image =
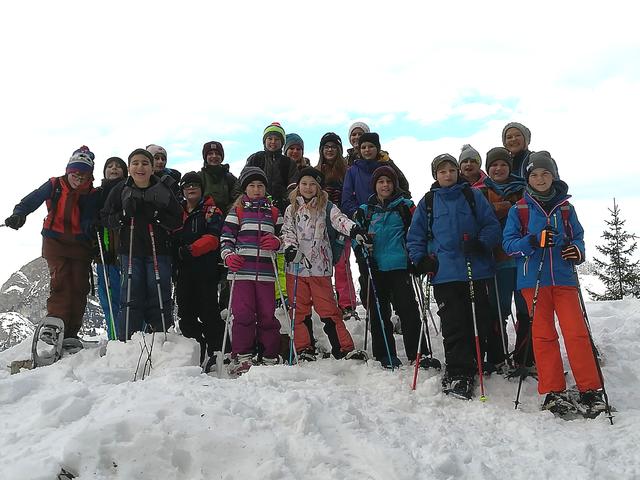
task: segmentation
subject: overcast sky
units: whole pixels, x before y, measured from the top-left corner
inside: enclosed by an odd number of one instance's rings
[[[638,115],[640,108],[640,41],[634,2],[357,2],[83,2],[13,2],[4,7],[1,18],[0,133],[3,161],[0,195],[3,219],[20,199],[52,176],[61,175],[73,150],[86,143],[96,155],[96,185],[100,180],[105,159],[115,154],[124,158],[135,148],[156,142],[168,149],[169,165],[183,172],[202,166],[201,144],[214,139],[223,142],[232,171],[238,174],[248,154],[261,149],[261,131],[272,121],[280,121],[287,132],[298,132],[305,141],[305,155],[316,161],[320,135],[335,130],[348,145],[347,128],[355,120],[366,120],[380,135],[382,145],[408,176],[416,202],[431,185],[430,161],[444,151],[458,156],[462,143],[470,143],[482,154],[501,143],[501,128],[511,120],[526,124],[532,131],[531,150],[549,149],[568,185],[586,232],[588,258],[593,254],[615,195],[630,230],[640,234]],[[0,281],[40,253],[40,227],[46,212],[42,206],[19,232],[0,228]]]

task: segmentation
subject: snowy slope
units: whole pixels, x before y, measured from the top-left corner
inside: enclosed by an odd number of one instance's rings
[[[409,390],[411,372],[407,367],[395,372],[381,370],[375,362],[365,365],[347,361],[324,360],[300,366],[255,367],[238,380],[216,378],[200,374],[195,343],[175,335],[155,340],[152,375],[143,381],[131,382],[141,350],[139,341],[109,343],[105,357],[98,356],[98,349],[86,350],[54,365],[12,376],[0,370],[0,478],[51,480],[63,464],[80,474],[80,479],[429,479],[640,478],[640,409],[637,402],[640,389],[640,301],[628,300],[587,304],[596,342],[606,358],[604,373],[610,398],[618,410],[613,427],[605,419],[564,421],[540,410],[535,381],[528,380],[523,389],[519,411],[512,407],[517,384],[495,376],[486,380],[487,402],[466,402],[446,397],[440,391],[440,375],[422,371],[416,393]],[[27,355],[28,345],[24,343],[0,354],[1,366]],[[362,341],[363,322],[348,322],[357,344]],[[442,358],[441,337],[433,337],[437,357]]]

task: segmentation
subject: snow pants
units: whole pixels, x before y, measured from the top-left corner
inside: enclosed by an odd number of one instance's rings
[[[289,298],[294,300],[290,302],[290,307],[296,304],[295,318],[294,341],[297,352],[313,348],[310,332],[311,322],[305,322],[305,318],[311,315],[311,307],[315,309],[323,323],[323,329],[328,338],[332,348],[332,355],[336,358],[341,358],[354,349],[354,344],[351,336],[344,323],[341,312],[337,305],[333,292],[331,277],[312,276],[308,277],[298,276],[296,293],[294,298],[295,275],[287,274],[286,281]]]
[[[355,290],[351,273],[350,256],[351,248],[350,241],[347,241],[342,255],[334,267],[335,287],[338,299],[338,304],[341,309],[349,307],[356,309],[356,297]]]
[[[103,264],[96,264],[96,269],[98,281],[98,296],[100,304],[104,314],[107,328],[108,338],[113,339],[117,338],[117,321],[120,308],[120,267],[110,264],[105,265],[107,271],[109,288],[109,294],[111,298],[111,308],[113,312],[113,319],[111,318],[109,306],[109,299],[107,293],[107,287],[104,272]]]
[[[369,305],[372,346],[373,355],[376,360],[381,361],[387,357],[385,342],[385,336],[392,356],[397,356],[395,341],[393,334],[393,325],[391,321],[391,300],[392,296],[401,324],[404,347],[409,360],[414,360],[416,356],[420,332],[420,315],[410,275],[406,270],[394,270],[390,271],[373,271],[373,275],[384,328],[383,332],[372,288],[370,292],[372,297]],[[422,343],[422,354],[428,354],[427,342]]]
[[[208,355],[212,356],[215,351],[221,351],[222,347],[225,325],[221,317],[217,294],[218,284],[217,271],[204,275],[200,272],[191,270],[187,268],[180,268],[176,285],[176,296],[180,329],[184,337],[196,339],[201,345],[206,345]],[[226,346],[227,352],[230,351],[230,342],[228,340]]]
[[[566,384],[557,331],[555,326],[554,311],[558,318],[570,366],[579,391],[596,390],[602,387],[596,367],[595,358],[585,320],[582,312],[576,287],[568,286],[544,286],[539,289],[532,327],[533,344],[538,374],[538,393],[543,394],[551,392],[563,392],[566,388]],[[535,288],[522,289],[522,293],[530,308],[531,308]]]
[[[264,358],[277,358],[280,348],[280,324],[274,315],[275,311],[274,282],[247,280],[235,280],[233,287],[231,307],[233,317],[232,336],[232,351],[234,355],[247,354],[253,354],[257,343],[262,351]]]
[[[121,272],[120,307],[117,324],[118,332],[118,339],[122,341],[130,338],[133,332],[147,330],[158,332],[163,332],[163,325],[152,256],[132,256],[131,299],[127,305],[128,272],[128,255],[120,255]],[[158,255],[157,257],[165,325],[167,330],[173,324],[171,290],[171,260],[169,255]],[[128,332],[126,326],[126,320],[127,306],[129,310],[129,319]]]
[[[487,280],[488,294],[488,298],[490,309],[490,321],[486,330],[487,336],[482,341],[486,350],[487,362],[496,365],[506,360],[504,353],[505,346],[508,352],[508,338],[506,328],[506,321],[511,310],[511,304],[516,282],[516,267],[497,268],[495,278]],[[497,282],[498,289],[497,292],[495,287]],[[504,335],[504,347],[502,339]],[[500,318],[499,312],[503,316]],[[498,310],[498,302],[500,307]]]
[[[439,308],[437,312],[441,320],[441,325],[447,372],[449,376],[464,375],[474,375],[477,370],[475,338],[469,284],[468,282],[450,282],[434,285],[434,296]],[[475,311],[479,337],[486,338],[486,327],[489,321],[490,312],[487,291],[486,280],[474,280]]]

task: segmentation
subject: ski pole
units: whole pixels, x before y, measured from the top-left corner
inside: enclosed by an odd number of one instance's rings
[[[497,275],[494,275],[494,285],[496,301],[498,313],[500,333],[503,347],[504,360],[508,365],[510,364],[509,359],[507,343],[505,336],[505,327],[503,323],[502,312],[499,294],[498,286]]]
[[[347,279],[349,293],[351,306],[352,306],[355,312],[356,308],[356,303],[355,290],[353,284],[351,270],[350,265],[350,261],[348,253],[348,250],[345,249],[345,267]]]
[[[161,317],[165,340],[166,341],[167,337],[166,328],[164,307],[161,290],[160,282],[160,278],[157,257],[156,253],[155,238],[152,224],[148,224],[148,230],[150,235],[152,250],[152,254],[154,270],[156,284]]]
[[[231,321],[232,313],[232,303],[233,295],[237,272],[233,272],[230,288],[229,301],[227,311],[227,315],[225,321],[225,327],[223,335],[222,349],[221,354],[222,360],[217,364],[219,378],[222,375],[222,371],[224,362],[224,356],[226,348],[227,339],[229,331],[229,325]]]
[[[289,364],[292,365],[292,361],[295,357],[296,365],[298,362],[298,357],[294,341],[294,331],[295,309],[293,318],[290,317],[282,291],[281,286],[277,272],[277,266],[275,256],[271,256],[274,270],[276,273],[276,287],[280,295],[281,305],[286,317],[290,320],[289,329],[290,342],[289,347],[290,348],[289,355]],[[295,299],[297,291],[297,272],[294,281],[294,310],[295,308]],[[295,266],[300,266],[296,262]]]
[[[124,343],[126,343],[129,336],[129,323],[130,313],[131,293],[132,273],[133,239],[135,222],[135,218],[131,216],[130,227],[129,256],[128,257],[127,284],[127,298],[125,320],[125,328]]]
[[[428,281],[426,291],[427,289],[426,298],[426,310],[433,326],[435,333],[436,336],[438,336],[440,332],[437,326],[430,308],[430,290],[431,286],[429,281]],[[424,300],[424,292],[420,291],[421,295]]]
[[[599,378],[602,386],[603,398],[605,402],[607,416],[612,426],[614,416],[612,415],[607,393],[605,387],[604,379],[601,367],[597,349],[594,342],[589,322],[585,304],[581,290],[581,287],[575,263],[572,262],[572,267],[576,282],[576,284],[584,322],[587,330]]]
[[[293,296],[293,300],[290,329],[291,333],[290,341],[289,358],[289,362],[291,366],[293,361],[294,351],[295,353],[296,363],[297,361],[297,352],[295,352],[295,344],[294,340],[295,336],[295,320],[297,300],[297,291],[298,281],[299,267],[299,263],[294,263],[294,281]]]
[[[541,274],[546,254],[546,248],[543,248],[541,259],[538,268],[534,293],[533,300],[532,300],[530,328],[526,338],[525,339],[526,344],[523,359],[517,392],[516,398],[514,402],[516,410],[519,404],[519,398],[523,381],[527,374],[527,369],[526,365],[529,358],[531,347],[528,336],[532,335],[534,316],[538,297],[541,279]]]
[[[110,317],[109,321],[111,328],[111,336],[110,340],[115,340],[116,336],[114,318],[112,304],[110,283],[109,278],[108,271],[106,266],[101,236],[99,231],[96,231],[96,234],[98,242],[100,256],[103,268],[103,272],[105,281],[105,288],[106,290]]]
[[[425,317],[424,304],[424,299],[421,298],[421,293],[417,278],[412,275],[412,283],[414,290],[417,294],[420,305],[420,310],[421,326],[418,343],[412,386],[412,391],[416,389],[418,374],[420,365],[423,334],[426,334],[429,350],[431,353],[431,348],[428,329],[427,321]],[[427,282],[430,282],[430,276],[427,276]]]
[[[370,263],[369,254],[366,247],[362,244],[362,249],[369,276],[369,279],[372,291],[375,301],[376,308],[380,323],[381,327],[381,333],[383,337],[386,350],[390,366],[392,371],[396,368],[394,367],[390,351],[389,342],[388,342],[383,319],[380,306],[379,299],[373,277]],[[369,303],[369,299],[367,299],[367,303]]]
[[[482,360],[479,337],[477,325],[475,298],[472,270],[471,260],[470,256],[466,255],[465,260],[467,269],[467,273],[469,285],[469,290],[471,302],[473,323],[475,340],[476,354],[481,394],[479,400],[483,402],[487,400],[484,389],[483,376],[483,369]],[[468,241],[470,237],[468,233],[463,233],[463,241]]]
[[[426,294],[426,298],[420,287],[420,282],[417,277],[415,280],[416,284],[419,294],[418,298],[421,303],[421,308],[431,314],[430,307],[430,299],[431,277],[427,274]],[[429,354],[430,358],[433,358],[433,352],[430,335],[429,328],[426,317],[424,314],[425,324],[425,337],[427,341],[427,345],[429,350]]]

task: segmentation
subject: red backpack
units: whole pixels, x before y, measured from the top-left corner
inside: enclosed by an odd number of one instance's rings
[[[517,208],[521,226],[521,234],[524,238],[529,232],[528,230],[529,218],[529,206],[525,199],[523,197],[515,203]],[[573,234],[569,220],[570,214],[573,207],[569,202],[565,202],[560,207],[561,216],[566,235],[572,240]]]

